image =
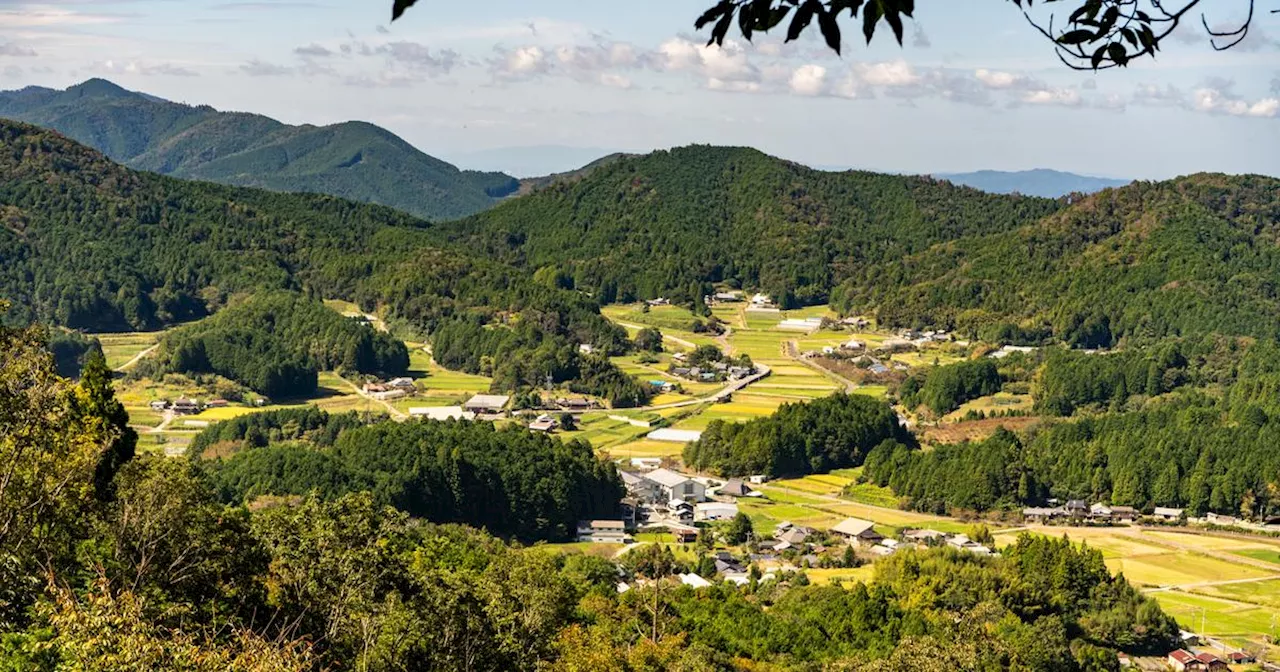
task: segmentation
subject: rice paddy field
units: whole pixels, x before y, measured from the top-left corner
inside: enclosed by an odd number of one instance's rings
[[[100,342],[109,368],[116,370],[128,363],[141,353],[155,345],[164,332],[141,332],[137,333],[99,334],[94,336]]]

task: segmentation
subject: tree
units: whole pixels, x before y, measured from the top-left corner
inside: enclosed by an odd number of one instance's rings
[[[1074,6],[1065,21],[1055,22],[1056,14],[1047,21],[1034,19],[1031,14],[1034,0],[1008,0],[1021,10],[1031,27],[1050,42],[1062,62],[1072,69],[1097,70],[1126,66],[1131,60],[1155,56],[1164,40],[1208,0],[1179,0],[1171,6],[1156,0],[1073,0]],[[846,11],[849,18],[861,18],[861,31],[869,45],[881,23],[888,25],[899,45],[903,44],[905,26],[902,17],[915,18],[915,0],[720,0],[696,19],[695,28],[701,30],[709,26],[711,34],[708,44],[722,44],[734,27],[749,42],[756,33],[766,33],[778,27],[790,16],[785,41],[796,40],[815,23],[828,47],[838,54],[842,51],[843,39],[840,21]],[[1256,0],[1248,0],[1248,17],[1236,25],[1218,29],[1212,28],[1204,14],[1199,16],[1215,50],[1227,50],[1239,44],[1247,37],[1255,15]],[[392,21],[396,20],[418,0],[393,0]],[[1045,5],[1056,0],[1041,0]]]
[[[754,537],[754,528],[751,519],[744,513],[740,512],[735,515],[726,531],[726,541],[730,544],[735,545],[745,543]]]
[[[79,384],[79,400],[88,415],[102,420],[113,438],[101,458],[95,471],[95,487],[100,499],[108,497],[112,480],[121,467],[135,456],[138,435],[129,425],[129,416],[122,404],[115,397],[112,382],[112,373],[107,366],[105,357],[100,349],[88,353]]]
[[[640,330],[637,334],[634,340],[635,349],[645,352],[659,353],[663,351],[663,338],[661,333],[657,328],[647,327]]]

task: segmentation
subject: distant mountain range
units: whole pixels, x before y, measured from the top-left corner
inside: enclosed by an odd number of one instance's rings
[[[1087,176],[1047,169],[1010,172],[989,170],[964,173],[934,174],[935,177],[992,193],[1007,194],[1018,193],[1026,195],[1054,198],[1073,193],[1094,193],[1108,188],[1125,186],[1132,181]]]
[[[0,116],[47,127],[99,150],[111,158],[133,168],[185,178],[289,192],[316,192],[393,207],[425,219],[459,218],[482,210],[520,189],[518,180],[502,173],[466,171],[424,153],[387,130],[368,123],[349,122],[326,126],[293,126],[256,114],[218,111],[208,106],[190,106],[131,91],[103,79],[92,79],[62,91],[36,86],[0,93]]]

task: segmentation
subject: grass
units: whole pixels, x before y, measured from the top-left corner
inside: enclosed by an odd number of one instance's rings
[[[155,345],[164,332],[139,332],[135,333],[101,334],[95,336],[101,344],[108,367],[114,370],[120,368],[140,353]]]
[[[828,569],[816,568],[805,569],[804,571],[811,584],[823,586],[839,582],[840,583],[869,582],[874,576],[875,569],[874,564],[869,564],[856,568],[849,569],[841,568],[832,568]]]
[[[1166,612],[1173,616],[1183,628],[1212,636],[1254,636],[1272,633],[1274,609],[1245,604],[1223,599],[1191,594],[1179,591],[1163,591],[1151,594]]]
[[[634,457],[678,457],[683,453],[684,444],[671,442],[665,442],[640,439],[604,448],[614,459],[627,460]]]
[[[534,551],[549,551],[554,553],[567,555],[574,554],[579,554],[605,558],[613,558],[624,546],[620,544],[589,542],[551,543],[543,543],[532,546],[529,550]]]
[[[1231,551],[1238,555],[1256,560],[1260,560],[1280,565],[1280,551],[1272,548],[1255,548],[1251,549],[1244,549]]]
[[[959,409],[944,417],[943,421],[955,421],[960,419],[970,412],[981,412],[987,415],[1008,411],[1030,411],[1034,405],[1034,401],[1030,395],[1017,395],[1001,392],[996,394],[970,401],[962,405]]]

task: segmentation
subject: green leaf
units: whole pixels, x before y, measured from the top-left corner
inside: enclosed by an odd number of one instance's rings
[[[786,41],[789,42],[798,39],[811,22],[816,10],[820,8],[820,4],[815,0],[807,0],[804,4],[800,6],[792,20],[787,33]]]
[[[863,9],[863,32],[868,44],[872,41],[876,26],[882,15],[883,10],[879,1],[880,0],[876,0],[865,5]]]
[[[394,0],[392,15],[392,21],[399,19],[407,9],[415,4],[418,0]]]
[[[818,15],[818,23],[823,36],[828,46],[839,55],[841,52],[841,33],[838,22],[833,13],[823,10],[819,10]]]
[[[1093,40],[1096,34],[1092,31],[1080,29],[1067,32],[1057,38],[1058,43],[1066,45],[1074,45],[1086,43]]]

